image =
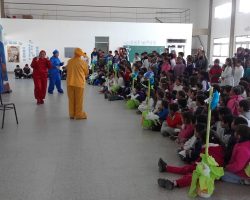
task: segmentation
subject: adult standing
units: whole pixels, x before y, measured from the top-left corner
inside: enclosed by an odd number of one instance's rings
[[[86,55],[80,48],[76,48],[74,54],[75,54],[73,59],[72,57],[68,62],[67,67],[67,86],[69,105],[69,113],[70,119],[87,119],[87,113],[83,111],[84,97],[84,92],[86,81],[86,76],[88,76],[88,67],[87,63],[83,60],[82,61],[81,57]]]
[[[206,57],[205,52],[204,50],[198,50],[198,52],[195,62],[195,67],[197,71],[207,71],[208,65],[208,61]]]
[[[49,94],[53,94],[54,89],[55,85],[59,93],[64,93],[64,92],[61,86],[61,78],[60,67],[64,65],[64,63],[60,61],[59,56],[59,52],[58,50],[54,50],[53,52],[53,56],[50,59],[51,65],[51,69],[49,69],[49,81],[50,79],[48,91]]]
[[[4,46],[2,42],[0,42],[0,93],[4,93],[5,92],[4,89],[4,81],[8,81],[7,75],[6,62],[5,55]]]
[[[0,77],[1,75],[0,81],[0,93],[11,93],[12,91],[9,84],[8,79],[8,75],[7,71],[5,55],[4,46],[2,42],[0,40],[0,69],[1,67],[0,72]]]
[[[44,100],[46,95],[47,86],[48,70],[49,69],[51,68],[51,64],[49,58],[46,58],[46,53],[44,50],[40,51],[40,52],[38,57],[33,58],[33,60],[31,64],[31,66],[33,69],[33,78],[35,87],[34,91],[35,97],[37,100],[37,104],[44,104]]]

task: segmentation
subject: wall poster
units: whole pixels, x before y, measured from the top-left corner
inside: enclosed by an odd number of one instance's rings
[[[7,46],[7,52],[8,58],[8,62],[13,63],[19,63],[20,61],[20,47],[18,46]]]

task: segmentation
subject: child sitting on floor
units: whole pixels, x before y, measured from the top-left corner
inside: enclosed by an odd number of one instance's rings
[[[232,154],[233,149],[235,144],[236,144],[236,140],[235,133],[237,129],[237,128],[240,124],[247,125],[247,121],[244,118],[240,117],[236,117],[233,121],[231,125],[231,127],[233,131],[231,135],[228,139],[227,146],[224,146],[225,150],[225,156],[224,160],[225,164],[228,164],[229,160],[230,161]]]
[[[28,64],[25,64],[25,67],[23,69],[23,77],[26,79],[30,79],[32,76],[31,69]]]
[[[233,149],[232,156],[228,164],[225,169],[225,173],[223,177],[222,176],[222,181],[238,184],[250,184],[249,163],[250,165],[250,128],[246,125],[239,125],[236,131],[235,137],[236,135],[237,142]]]
[[[159,116],[159,122],[158,124],[154,124],[152,128],[153,131],[160,131],[161,129],[162,124],[167,117],[169,111],[168,110],[168,101],[164,100],[163,100],[160,107],[159,106],[159,111],[156,113],[155,114]]]
[[[180,167],[172,166],[169,165],[160,158],[158,163],[159,171],[162,172],[167,172],[184,175],[184,176],[179,179],[173,181],[166,179],[158,179],[158,185],[163,188],[170,190],[172,190],[177,187],[181,188],[182,187],[186,187],[191,185],[192,177],[192,173],[195,169],[196,167],[196,163],[201,161],[201,160],[200,156],[194,163]],[[223,150],[222,146],[218,145],[219,144],[210,143],[209,146],[209,155],[211,155],[219,165],[219,166],[223,166],[224,159]],[[206,131],[202,131],[196,136],[200,142],[203,146],[201,148],[200,146],[201,152],[201,153],[205,153],[205,148],[204,143],[205,145],[206,135]]]
[[[173,103],[169,105],[169,113],[167,117],[166,121],[162,122],[161,133],[164,137],[176,135],[175,129],[178,128],[180,129],[182,124],[181,114],[179,113],[179,109],[178,104],[174,103]]]
[[[196,110],[196,96],[197,92],[196,88],[190,88],[188,92],[188,97],[187,104],[188,108],[192,111]]]
[[[162,101],[164,97],[164,92],[160,89],[158,89],[156,93],[156,101],[155,106],[153,112],[154,113],[158,113],[160,110],[160,106],[162,105]]]
[[[182,83],[182,79],[178,77],[178,79],[177,77],[173,87],[173,91],[177,91],[177,92],[182,90],[183,88]]]
[[[198,156],[199,154],[199,141],[198,141],[196,136],[200,134],[199,133],[205,130],[206,126],[206,124],[204,123],[199,123],[195,125],[194,133],[192,137],[184,143],[178,151],[179,151],[178,154],[180,156],[181,160],[188,162],[192,162],[196,160]],[[197,154],[198,151],[198,155]]]
[[[186,93],[182,90],[181,90],[177,92],[176,96],[177,102],[179,106],[179,109],[181,110],[185,110],[189,109],[187,107],[187,98]]]
[[[23,76],[23,71],[18,64],[17,66],[16,64],[16,68],[14,70],[16,80],[17,79],[21,79]]]
[[[188,111],[184,112],[182,112],[181,115],[183,124],[181,129],[178,135],[178,137],[176,141],[179,144],[184,144],[187,140],[191,138],[194,133],[194,128],[192,122],[193,116],[192,112]]]

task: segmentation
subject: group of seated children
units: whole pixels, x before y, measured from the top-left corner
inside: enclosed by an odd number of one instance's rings
[[[15,76],[16,79],[20,79],[25,78],[23,79],[28,79],[32,78],[32,73],[31,69],[28,64],[25,64],[25,67],[22,69],[18,64],[14,70]]]
[[[20,79],[24,78],[25,79],[31,79],[32,77],[32,71],[28,64],[25,64],[25,67],[22,69],[18,64],[14,70],[15,76],[16,79]],[[67,71],[66,67],[63,67],[61,73],[61,78],[62,80],[66,80],[67,75]]]
[[[151,114],[156,117],[150,129],[161,132],[163,137],[168,137],[176,142],[177,154],[182,161],[186,163],[183,167],[173,166],[166,162],[161,157],[158,163],[159,171],[179,174],[183,175],[180,179],[174,180],[162,179],[158,179],[159,186],[166,189],[171,190],[177,187],[183,187],[191,185],[192,173],[196,167],[197,162],[201,160],[200,155],[205,149],[205,144],[207,121],[208,106],[207,102],[209,97],[208,89],[213,85],[215,91],[220,94],[220,100],[217,108],[212,111],[211,131],[209,145],[209,154],[214,157],[219,166],[224,167],[225,173],[221,180],[227,182],[239,184],[250,184],[250,114],[249,83],[245,79],[241,79],[238,85],[233,86],[227,85],[221,86],[217,84],[220,77],[216,75],[217,71],[221,71],[218,67],[218,59],[210,74],[205,70],[194,68],[192,56],[188,56],[186,65],[184,64],[182,55],[180,55],[173,66],[171,64],[176,56],[170,54],[164,53],[160,55],[153,51],[152,54],[147,55],[143,54],[140,60],[135,62],[132,67],[129,62],[121,60],[118,68],[108,69],[104,67],[96,72],[95,80],[98,80],[98,84],[102,86],[101,92],[110,100],[133,99],[137,100],[137,113],[142,113],[149,110]],[[148,72],[153,73],[154,80],[149,89],[148,87],[151,80],[145,76]]]

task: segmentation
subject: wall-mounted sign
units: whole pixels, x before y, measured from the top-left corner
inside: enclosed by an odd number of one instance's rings
[[[18,46],[7,46],[8,62],[13,63],[19,63],[20,61],[20,47]]]

